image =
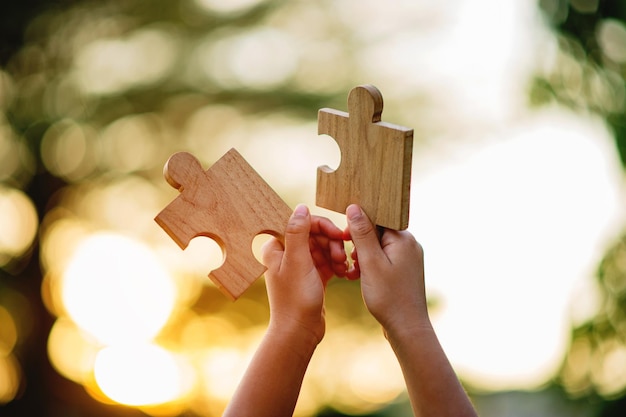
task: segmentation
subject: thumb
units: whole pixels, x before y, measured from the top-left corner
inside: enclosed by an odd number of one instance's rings
[[[310,257],[309,244],[309,239],[311,224],[311,220],[309,210],[307,206],[303,204],[299,204],[295,209],[290,218],[285,231],[285,262],[292,262],[292,260],[303,259]]]
[[[368,259],[375,257],[380,256],[383,252],[374,226],[361,208],[355,204],[347,206],[346,213],[348,228],[354,245],[357,250],[361,264]]]

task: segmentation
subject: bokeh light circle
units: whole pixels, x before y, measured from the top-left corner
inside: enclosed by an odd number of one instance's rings
[[[4,187],[0,185],[0,267],[13,258],[21,256],[31,245],[35,237],[38,227],[38,216],[34,205],[28,196],[21,191],[13,188]]]
[[[140,406],[162,404],[180,399],[192,385],[187,368],[177,357],[170,352],[158,346],[151,344],[138,344],[136,345],[124,345],[108,347],[99,352],[95,362],[94,371],[96,380],[102,392],[114,401],[128,405]]]
[[[117,342],[140,341],[150,340],[157,334],[168,319],[175,304],[176,290],[174,283],[154,254],[149,248],[137,241],[120,235],[109,233],[99,233],[86,238],[77,248],[64,273],[62,295],[65,307],[70,316],[80,327],[94,336],[104,344],[113,344]]]

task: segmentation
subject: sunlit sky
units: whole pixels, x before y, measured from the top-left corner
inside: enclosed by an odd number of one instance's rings
[[[438,334],[457,372],[473,388],[491,390],[539,388],[555,375],[568,348],[571,326],[593,315],[599,301],[593,278],[598,262],[625,224],[624,176],[609,129],[600,117],[554,104],[531,108],[528,97],[531,78],[563,66],[564,82],[578,92],[580,64],[560,51],[556,35],[546,27],[533,0],[453,0],[445,2],[399,0],[393,4],[370,0],[334,1],[332,16],[306,2],[294,2],[267,22],[244,32],[225,29],[184,47],[177,33],[157,24],[119,36],[74,43],[75,55],[67,83],[74,93],[97,97],[122,92],[134,86],[159,84],[188,50],[193,52],[182,79],[191,85],[210,78],[223,88],[279,89],[288,79],[304,91],[331,91],[349,79],[351,84],[373,83],[385,98],[384,121],[416,128],[409,229],[425,247],[427,291],[435,302],[431,315]],[[161,415],[174,415],[188,408],[205,415],[220,415],[264,330],[265,306],[253,296],[244,297],[213,316],[191,308],[209,284],[205,276],[223,260],[218,245],[206,238],[195,238],[183,253],[155,224],[153,218],[176,194],[163,181],[132,174],[150,166],[174,145],[212,162],[233,146],[292,207],[301,202],[345,227],[344,215],[315,207],[315,172],[319,165],[338,166],[341,159],[337,145],[327,136],[318,136],[315,120],[303,121],[283,113],[252,117],[227,104],[209,103],[194,110],[179,124],[168,122],[168,112],[128,115],[100,128],[68,118],[55,123],[44,135],[40,152],[47,170],[75,185],[56,197],[64,203],[41,220],[28,196],[15,188],[0,185],[0,265],[28,250],[40,231],[44,303],[57,318],[48,340],[49,361],[62,376],[82,384],[94,398],[140,407],[168,403]],[[313,360],[303,388],[297,415],[311,415],[327,403],[346,413],[372,411],[397,397],[404,388],[401,372],[383,337],[362,323],[350,323],[336,298],[329,286],[328,333]],[[599,30],[600,42],[613,58],[626,63],[626,26],[610,21]],[[18,170],[6,155],[25,154],[0,118],[0,180]],[[17,337],[4,326],[0,333],[6,352],[0,351],[0,379],[19,380],[19,367],[12,352]],[[239,13],[263,0],[195,0],[200,9],[226,15]],[[623,105],[624,89],[608,79],[600,79],[593,96],[609,109]],[[75,96],[61,95],[55,102],[59,109],[71,108]],[[80,182],[99,169],[108,173],[92,185]],[[15,395],[17,383],[0,390],[0,402]],[[608,371],[607,380],[625,370],[623,363]],[[348,49],[338,35],[349,36],[357,48]],[[0,319],[12,324],[11,314],[0,306]],[[186,96],[178,102],[182,106],[195,100]],[[0,82],[0,111],[4,91]]]
[[[435,315],[440,335],[452,359],[474,384],[487,388],[526,388],[544,384],[559,367],[569,339],[569,325],[588,317],[597,302],[591,280],[604,249],[618,231],[622,215],[621,172],[611,145],[611,139],[602,124],[593,120],[582,120],[574,114],[555,109],[532,115],[497,138],[488,138],[481,144],[440,161],[436,170],[419,174],[414,183],[414,203],[412,229],[426,247],[429,287],[444,300],[442,310]]]

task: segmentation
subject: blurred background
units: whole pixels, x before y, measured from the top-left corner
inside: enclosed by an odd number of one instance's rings
[[[346,110],[347,93],[357,84],[374,83],[385,97],[383,121],[415,128],[410,227],[426,251],[427,287],[434,325],[448,354],[482,416],[621,416],[626,403],[626,222],[624,174],[626,159],[626,3],[621,0],[392,0],[26,0],[0,5],[0,416],[194,416],[220,416],[267,324],[268,306],[262,278],[234,304],[218,292],[206,275],[223,260],[219,247],[209,238],[197,238],[182,252],[152,220],[178,194],[162,177],[162,165],[174,151],[191,151],[207,167],[234,146],[292,208],[301,201],[344,228],[343,216],[314,207],[316,166],[340,164],[339,148],[331,138],[317,135],[317,110],[323,106]],[[377,324],[363,308],[358,283],[335,280],[328,285],[327,334],[310,364],[296,416],[411,416],[399,367]],[[255,239],[256,254],[264,238]]]

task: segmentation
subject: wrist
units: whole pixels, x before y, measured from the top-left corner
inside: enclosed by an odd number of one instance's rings
[[[325,327],[323,320],[315,325],[310,324],[306,324],[290,317],[282,317],[278,315],[272,315],[270,321],[266,335],[278,342],[289,346],[295,351],[306,356],[310,356],[321,341],[324,335]]]
[[[435,333],[429,317],[413,320],[409,322],[405,320],[396,322],[390,322],[383,326],[383,331],[385,336],[390,343],[400,343],[410,339],[424,337]]]

